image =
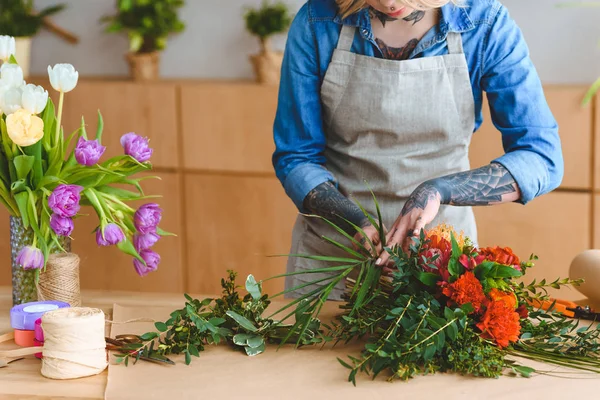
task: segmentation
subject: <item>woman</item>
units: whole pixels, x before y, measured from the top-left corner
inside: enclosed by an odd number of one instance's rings
[[[541,84],[520,31],[504,6],[495,0],[466,0],[457,5],[445,0],[309,0],[298,13],[290,29],[282,70],[278,108],[274,126],[275,151],[273,162],[278,177],[299,211],[326,217],[364,241],[351,225],[360,226],[376,246],[380,243],[376,230],[358,207],[357,202],[374,214],[371,189],[380,202],[389,246],[405,245],[407,238],[424,228],[444,222],[477,241],[476,223],[471,207],[512,202],[525,204],[559,186],[563,175],[563,162],[557,124],[546,102]],[[493,122],[502,135],[505,154],[478,169],[470,169],[468,152],[471,136],[481,126],[482,92],[486,92]],[[339,255],[338,250],[321,239],[322,235],[345,241],[321,220],[300,215],[293,229],[292,254]],[[318,262],[290,256],[287,272],[323,267]],[[318,274],[290,276],[286,282],[288,288],[319,278]],[[390,255],[379,246],[377,265],[386,266]],[[344,291],[341,284],[331,295],[338,300]],[[307,293],[315,288],[305,287],[295,293]]]

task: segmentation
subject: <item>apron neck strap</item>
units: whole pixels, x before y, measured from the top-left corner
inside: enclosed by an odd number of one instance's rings
[[[338,50],[346,51],[350,51],[353,43],[356,31],[355,27],[348,25],[343,25],[341,31],[337,46]]]
[[[449,54],[462,54],[464,53],[462,40],[461,34],[457,32],[449,32],[446,40]]]

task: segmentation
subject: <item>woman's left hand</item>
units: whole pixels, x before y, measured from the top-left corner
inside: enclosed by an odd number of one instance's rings
[[[391,248],[398,246],[402,246],[406,249],[406,240],[413,236],[419,235],[421,230],[435,218],[439,211],[441,200],[440,194],[433,184],[426,182],[415,189],[405,204],[399,216],[391,228],[386,236],[386,247]],[[381,253],[375,265],[384,266],[388,263],[390,254],[384,249]]]

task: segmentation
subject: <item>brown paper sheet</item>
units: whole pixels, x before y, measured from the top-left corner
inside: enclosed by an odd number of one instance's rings
[[[165,366],[142,362],[126,367],[112,363],[109,367],[108,383],[105,398],[110,400],[155,399],[340,399],[348,400],[402,399],[528,399],[558,400],[595,397],[600,393],[600,377],[595,374],[582,374],[548,365],[526,361],[526,365],[538,368],[558,376],[539,375],[529,378],[502,377],[498,379],[470,378],[449,374],[440,374],[418,377],[408,382],[388,383],[383,376],[373,381],[368,377],[358,375],[356,388],[347,381],[348,371],[339,364],[336,357],[346,360],[348,354],[357,356],[359,348],[342,346],[334,349],[304,348],[296,350],[288,347],[277,350],[276,346],[267,347],[266,353],[253,357],[234,351],[226,345],[208,347],[198,358],[193,357],[191,365],[186,366],[182,357],[172,357],[177,366]],[[113,318],[115,322],[144,317],[165,321],[173,308],[123,307],[115,304]],[[140,334],[154,329],[152,323],[133,323],[113,326],[112,336],[125,333]],[[565,379],[566,375],[577,379]]]

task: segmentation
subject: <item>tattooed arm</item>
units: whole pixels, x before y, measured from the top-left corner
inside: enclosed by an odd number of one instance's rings
[[[434,219],[438,212],[441,204],[457,206],[484,206],[520,200],[521,194],[519,188],[511,174],[501,164],[493,163],[480,168],[434,179],[423,183],[416,189],[407,201],[400,214],[387,236],[389,247],[403,244],[408,236],[418,234],[429,223]],[[378,265],[385,264],[389,258],[389,253],[383,252],[377,262]]]
[[[340,193],[333,183],[326,182],[321,184],[311,191],[304,200],[304,208],[315,214],[327,219],[339,226],[346,232],[352,235],[356,233],[355,229],[343,219],[348,220],[359,227],[363,228],[369,225],[369,221],[360,208],[350,200]]]

